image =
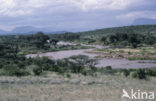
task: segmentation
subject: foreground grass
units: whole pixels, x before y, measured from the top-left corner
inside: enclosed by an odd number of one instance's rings
[[[121,98],[122,93],[122,89],[126,89],[128,91],[133,88],[134,90],[138,90],[139,89],[142,91],[151,91],[156,92],[156,85],[155,87],[156,82],[156,78],[151,77],[146,80],[131,79],[117,74],[112,75],[100,74],[99,74],[95,77],[89,76],[85,76],[72,74],[70,78],[53,73],[46,76],[38,77],[33,77],[35,76],[16,78],[18,77],[0,77],[0,101],[132,101],[127,99]],[[145,100],[140,100],[143,101],[147,101]]]

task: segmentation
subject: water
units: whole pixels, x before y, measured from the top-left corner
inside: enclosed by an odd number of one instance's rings
[[[60,59],[67,58],[74,55],[86,55],[92,58],[96,56],[97,56],[97,54],[93,54],[85,53],[85,51],[88,51],[92,49],[81,49],[79,50],[71,50],[63,51],[51,52],[36,54],[30,54],[25,57],[29,58],[29,57],[33,58],[38,56],[41,57],[45,56],[50,58],[53,59]]]
[[[99,67],[112,66],[112,68],[152,68],[156,67],[156,61],[148,60],[138,60],[132,61],[125,59],[109,59],[105,58],[103,59],[98,59],[98,64],[95,66]],[[69,50],[63,51],[51,52],[36,54],[30,54],[25,56],[28,58],[33,58],[38,56],[41,57],[45,56],[50,58],[51,59],[60,59],[67,58],[74,55],[86,55],[90,57],[91,58],[95,58],[93,57],[100,55],[98,54],[87,53],[84,51],[90,51],[93,49],[82,49],[78,50]],[[109,46],[105,46],[93,45],[88,45],[82,44],[82,46],[89,46],[97,48],[109,48]]]
[[[156,61],[146,60],[138,60],[132,61],[125,59],[101,59],[97,65],[97,67],[98,67],[112,66],[112,68],[152,68],[156,67]]]
[[[146,60],[138,60],[132,61],[125,59],[109,59],[103,58],[105,59],[100,59],[98,60],[98,64],[95,66],[99,67],[112,66],[112,68],[149,68],[156,67],[156,61]],[[86,55],[92,58],[96,56],[98,56],[98,54],[95,54],[85,53],[85,51],[89,51],[93,49],[81,49],[79,50],[68,50],[64,51],[50,52],[38,54],[30,54],[26,56],[27,58],[31,57],[32,58],[39,56],[40,57],[46,56],[52,59],[60,59],[67,58],[74,55]]]

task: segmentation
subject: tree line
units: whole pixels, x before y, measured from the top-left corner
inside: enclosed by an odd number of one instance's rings
[[[156,43],[156,37],[150,34],[144,35],[132,33],[115,33],[117,34],[108,35],[101,38],[101,42],[102,42],[106,45],[112,45],[110,44],[115,45],[128,46],[132,46],[134,48],[138,47],[137,46],[141,44],[152,45]]]

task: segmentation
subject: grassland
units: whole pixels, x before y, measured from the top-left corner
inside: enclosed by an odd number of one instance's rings
[[[41,53],[52,52],[66,50],[71,50],[84,49],[89,49],[90,47],[78,45],[73,46],[69,45],[65,45],[67,46],[59,46],[48,49],[37,49],[33,47],[31,47],[19,50],[21,51],[18,53],[23,55],[24,53],[25,55],[28,54],[32,54]]]
[[[0,101],[132,101],[124,98],[121,98],[122,93],[122,89],[126,89],[128,91],[131,89],[137,90],[139,89],[143,91],[148,91],[146,92],[152,91],[156,92],[156,85],[155,87],[156,82],[156,78],[151,77],[146,80],[142,80],[134,79],[127,78],[121,75],[115,74],[116,75],[97,74],[97,77],[78,75],[72,74],[70,78],[52,73],[52,74],[45,76],[36,77],[32,76],[18,78],[16,77],[0,77]],[[140,100],[143,101],[147,101],[145,100]]]
[[[156,60],[156,48],[152,46],[148,47],[140,47],[135,49],[129,48],[118,48],[102,49],[96,49],[92,51],[88,51],[88,53],[95,53],[100,55],[96,57],[99,58],[126,58],[130,60]]]
[[[96,53],[100,55],[96,58],[126,58],[130,60],[156,60],[156,49],[155,45],[156,33],[156,25],[152,25],[148,26],[129,26],[118,28],[101,29],[99,30],[76,33],[69,33],[54,35],[46,35],[41,32],[33,35],[5,36],[0,36],[0,101],[132,101],[127,99],[121,98],[122,93],[122,89],[126,89],[129,93],[131,89],[152,92],[156,92],[156,72],[155,68],[145,69],[123,69],[115,70],[108,66],[104,68],[95,68],[96,61],[85,56],[74,56],[66,59],[58,60],[51,60],[45,57],[41,58],[28,59],[24,57],[25,54],[42,53],[52,51],[68,50],[77,49],[83,49],[88,47],[79,45],[75,46],[58,46],[57,43],[59,41],[65,41],[76,42],[80,44],[84,43],[90,45],[92,44],[114,46],[112,47],[120,46],[124,46],[124,48],[95,49],[87,52],[92,53]],[[140,100],[143,101],[148,101],[146,100]]]

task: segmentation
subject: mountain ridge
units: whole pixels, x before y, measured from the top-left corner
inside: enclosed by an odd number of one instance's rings
[[[64,33],[68,31],[55,31],[50,28],[41,28],[30,26],[19,26],[21,27],[17,27],[10,31],[1,30],[0,28],[0,35],[4,35],[17,34],[33,34],[38,32],[51,33],[57,34],[60,33]]]

